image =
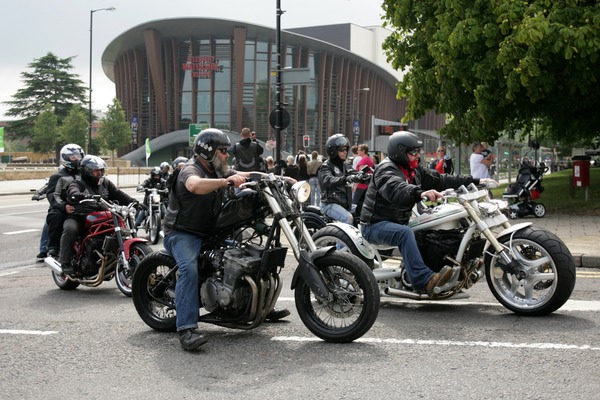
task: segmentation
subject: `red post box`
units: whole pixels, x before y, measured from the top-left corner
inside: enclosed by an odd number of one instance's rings
[[[591,157],[587,156],[574,156],[572,160],[573,164],[573,168],[572,185],[575,187],[589,187],[590,183],[590,161]]]

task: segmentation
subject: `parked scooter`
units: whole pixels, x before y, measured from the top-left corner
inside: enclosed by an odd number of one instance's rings
[[[489,199],[487,188],[479,189],[473,184],[468,187],[462,186],[457,189],[449,189],[443,192],[445,198],[442,204],[424,208],[424,213],[417,216],[409,224],[415,234],[422,255],[426,264],[436,272],[446,265],[452,266],[454,272],[449,283],[435,289],[434,299],[439,300],[469,297],[465,291],[485,276],[489,287],[496,299],[506,308],[520,315],[546,315],[558,309],[569,299],[575,284],[575,266],[571,253],[564,243],[553,233],[532,226],[530,222],[511,225],[504,213],[508,207],[506,201]],[[431,299],[427,294],[413,291],[401,258],[397,259],[395,266],[384,266],[385,258],[381,256],[382,250],[395,249],[390,246],[376,246],[367,242],[356,227],[341,223],[332,223],[312,235],[318,247],[334,245],[359,257],[372,267],[382,294],[418,300]]]

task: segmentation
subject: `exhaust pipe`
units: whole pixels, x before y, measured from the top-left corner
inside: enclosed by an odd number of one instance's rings
[[[63,273],[61,266],[61,265],[57,260],[50,256],[49,256],[44,259],[44,261],[45,265],[51,269],[54,272],[59,275],[62,275]]]

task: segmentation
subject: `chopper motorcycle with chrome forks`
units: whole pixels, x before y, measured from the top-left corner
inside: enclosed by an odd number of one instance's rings
[[[408,277],[401,256],[391,256],[384,252],[398,249],[392,246],[370,244],[362,236],[358,228],[342,223],[330,223],[312,236],[317,246],[334,246],[358,256],[372,268],[382,294],[417,300],[432,300],[458,299],[469,297],[466,291],[485,276],[489,288],[499,303],[516,314],[534,316],[547,315],[559,309],[569,298],[573,290],[576,278],[574,261],[570,251],[561,239],[551,232],[535,227],[529,222],[511,225],[506,216],[508,205],[504,200],[489,199],[487,188],[471,185],[443,191],[444,199],[442,203],[429,206],[423,202],[412,211],[416,216],[407,224],[414,232],[424,263],[437,272],[447,265],[453,268],[452,278],[445,285],[435,288],[432,298],[424,293],[414,292]]]
[[[297,311],[304,325],[316,336],[326,341],[339,343],[350,342],[362,336],[370,329],[377,317],[380,297],[377,285],[370,268],[355,255],[338,251],[333,247],[317,248],[302,219],[300,204],[308,199],[311,187],[305,180],[292,185],[288,178],[262,173],[251,173],[249,179],[237,190],[229,189],[224,203],[213,221],[214,231],[203,238],[199,264],[200,321],[230,328],[248,330],[258,327],[274,308],[283,286],[280,272],[284,266],[288,248],[281,242],[284,237],[298,263],[291,283]],[[162,249],[145,257],[134,273],[132,287],[134,304],[141,319],[155,331],[176,331],[175,288],[178,276],[178,266],[173,257]]]

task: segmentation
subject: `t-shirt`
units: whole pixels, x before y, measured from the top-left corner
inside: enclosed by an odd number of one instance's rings
[[[489,171],[487,165],[480,162],[484,159],[483,155],[475,153],[472,153],[470,157],[470,170],[472,178],[489,178]]]

